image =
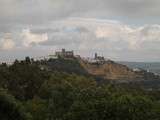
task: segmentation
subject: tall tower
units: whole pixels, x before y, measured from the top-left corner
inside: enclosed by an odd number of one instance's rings
[[[62,52],[63,53],[65,53],[65,49],[63,47]]]
[[[95,60],[97,57],[97,53],[95,53]]]

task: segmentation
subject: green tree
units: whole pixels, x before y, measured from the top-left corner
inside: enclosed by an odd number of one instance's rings
[[[29,120],[30,117],[29,114],[26,114],[23,108],[22,107],[22,106],[19,102],[15,100],[13,96],[7,94],[7,93],[2,90],[0,90],[0,119],[3,120]]]

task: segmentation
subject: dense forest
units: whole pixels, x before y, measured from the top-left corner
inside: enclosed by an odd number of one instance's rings
[[[147,91],[137,86],[137,88],[125,85],[111,84],[107,83],[103,84],[98,84],[96,78],[89,75],[74,61],[67,62],[62,59],[45,61],[35,61],[26,56],[26,59],[22,61],[15,60],[14,64],[9,66],[4,63],[0,65],[0,119],[3,120],[160,120],[160,95],[159,91]],[[45,66],[52,66],[52,69],[48,67]]]

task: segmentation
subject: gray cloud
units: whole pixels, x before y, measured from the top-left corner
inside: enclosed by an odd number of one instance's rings
[[[107,57],[118,59],[125,59],[127,55],[129,60],[143,60],[147,59],[152,60],[151,57],[155,60],[160,60],[157,56],[159,54],[160,36],[160,7],[160,0],[0,0],[0,51],[1,55],[0,56],[4,56],[4,53],[10,53],[10,55],[16,55],[11,51],[17,51],[23,49],[22,51],[29,51],[27,52],[17,52],[20,53],[16,56],[23,56],[24,53],[28,53],[30,52],[36,55],[38,50],[47,52],[47,50],[60,48],[64,47],[70,49],[74,49],[78,51],[84,55],[88,55],[92,51],[99,51],[103,53]],[[11,37],[6,39],[7,34]]]
[[[129,19],[127,20],[133,22],[136,20],[142,20],[147,23],[149,21],[155,22],[156,21],[158,22],[160,18],[159,19],[160,13],[160,8],[159,10],[160,1],[158,0],[105,0],[54,0],[24,0],[1,0],[0,3],[0,19],[1,23],[0,24],[9,24],[7,23],[14,24],[40,24],[54,20],[70,16],[92,17],[111,18],[118,18],[124,20]],[[144,17],[145,19],[141,18]],[[134,21],[131,20],[134,19]]]

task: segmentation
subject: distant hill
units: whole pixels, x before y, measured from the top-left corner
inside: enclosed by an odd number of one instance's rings
[[[153,88],[159,88],[160,86],[160,76],[154,74],[154,73],[146,71],[146,70],[135,71],[131,68],[138,68],[136,67],[131,67],[131,66],[129,67],[123,63],[119,63],[109,60],[102,64],[97,63],[96,65],[94,62],[94,64],[84,60],[80,58],[67,59],[63,58],[60,58],[56,59],[52,59],[42,62],[40,66],[43,68],[47,69],[52,72],[53,71],[64,72],[69,73],[73,73],[79,75],[87,76],[90,77],[94,77],[97,82],[102,83],[107,83],[111,82],[118,83],[130,83],[136,85],[144,86],[148,88],[152,87]]]
[[[145,70],[147,70],[156,74],[160,75],[160,62],[149,62],[151,63],[147,62],[117,62],[124,65],[126,65],[131,68],[141,68]]]
[[[66,72],[69,73],[73,73],[81,75],[90,76],[90,75],[95,76],[101,77],[101,78],[109,80],[127,81],[134,81],[151,80],[155,80],[160,79],[159,77],[155,75],[151,72],[147,72],[145,69],[140,71],[135,71],[131,68],[137,68],[133,66],[131,67],[127,67],[129,66],[125,65],[112,61],[106,61],[106,63],[102,64],[92,64],[79,58],[80,59],[75,58],[71,59],[67,59],[59,58],[57,59],[51,59],[47,61],[46,62],[44,65],[47,66],[48,69],[53,71],[57,70],[56,71]]]
[[[123,65],[113,62],[107,62],[104,64],[92,64],[85,62],[81,61],[82,66],[91,74],[93,75],[100,76],[106,79],[115,80],[129,80],[142,79],[142,77],[134,72],[130,69],[127,66]]]
[[[160,77],[153,74],[153,73],[145,71],[146,70],[134,71],[134,70],[130,68],[125,65],[112,61],[106,61],[106,63],[104,64],[91,64],[88,62],[84,62],[86,61],[81,60],[81,64],[86,70],[87,71],[91,74],[94,75],[101,76],[106,79],[114,80],[129,81],[134,81],[151,80],[156,80],[160,79]]]

